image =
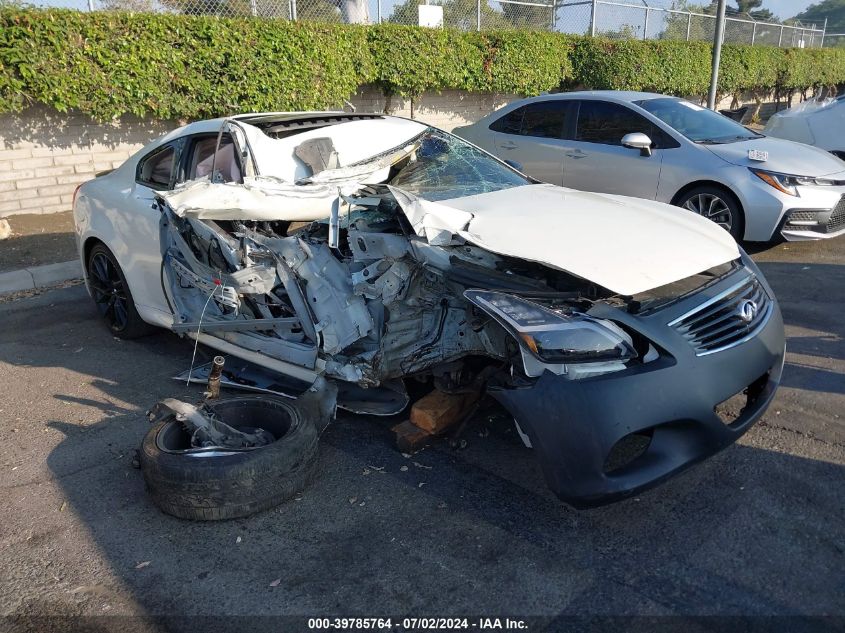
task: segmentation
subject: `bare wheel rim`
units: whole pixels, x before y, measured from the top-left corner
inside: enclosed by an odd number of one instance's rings
[[[99,312],[104,319],[116,330],[121,331],[128,325],[128,303],[124,284],[114,263],[104,253],[97,253],[91,260],[89,275],[89,284]]]
[[[718,195],[705,193],[700,193],[689,198],[682,206],[686,209],[698,214],[714,222],[728,231],[732,230],[733,218],[731,210],[727,203]]]

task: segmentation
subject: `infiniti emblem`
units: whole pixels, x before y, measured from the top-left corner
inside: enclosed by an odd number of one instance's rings
[[[738,311],[738,315],[743,322],[748,323],[752,322],[756,315],[759,309],[755,301],[747,300],[740,304]]]

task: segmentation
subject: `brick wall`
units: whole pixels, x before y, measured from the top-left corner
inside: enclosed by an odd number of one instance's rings
[[[358,112],[386,112],[400,116],[411,117],[448,131],[460,126],[471,124],[484,116],[514,100],[522,98],[518,95],[490,93],[471,93],[455,90],[448,90],[441,93],[427,93],[413,100],[395,96],[388,98],[377,88],[370,86],[364,86],[349,100]]]
[[[69,210],[76,185],[94,177],[96,172],[114,168],[147,143],[179,125],[175,122],[152,121],[127,116],[114,123],[101,124],[80,113],[61,114],[44,106],[37,105],[19,114],[0,114],[0,217],[25,213],[51,213]],[[399,97],[386,97],[376,87],[364,86],[349,100],[358,112],[386,112],[415,118],[449,131],[456,127],[474,122],[491,111],[515,99],[518,95],[474,93],[451,91],[425,94],[413,101]],[[719,107],[726,108],[730,106],[730,98],[721,101]],[[760,112],[767,116],[769,108]]]
[[[51,213],[69,210],[76,185],[94,177],[96,172],[111,169],[119,165],[145,144],[179,124],[172,122],[154,122],[127,116],[113,124],[98,123],[79,113],[62,114],[44,106],[38,105],[16,114],[0,114],[0,217],[25,213]]]

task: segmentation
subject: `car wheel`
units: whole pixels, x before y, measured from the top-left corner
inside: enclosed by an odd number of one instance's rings
[[[246,516],[278,505],[302,490],[312,480],[316,469],[319,432],[315,424],[304,417],[295,402],[267,396],[242,396],[215,401],[209,406],[221,420],[236,428],[260,428],[272,434],[276,441],[257,448],[235,450],[222,448],[191,449],[190,437],[179,422],[172,417],[155,424],[144,438],[140,455],[140,465],[151,499],[165,513],[181,518],[196,520],[222,520]]]
[[[716,223],[727,231],[738,241],[744,237],[744,216],[739,204],[735,197],[724,189],[710,186],[703,186],[692,189],[686,193],[674,203],[678,206],[698,214]]]
[[[124,275],[113,255],[106,246],[100,243],[91,248],[87,263],[88,285],[100,315],[115,336],[124,339],[133,339],[150,333],[155,329],[142,320],[135,307],[133,299]]]

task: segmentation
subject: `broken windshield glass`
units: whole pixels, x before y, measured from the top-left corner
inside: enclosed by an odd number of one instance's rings
[[[404,165],[400,163],[398,172],[390,179],[390,184],[430,201],[437,201],[464,197],[531,184],[529,180],[479,149],[455,137],[430,127],[419,138],[419,145]]]

